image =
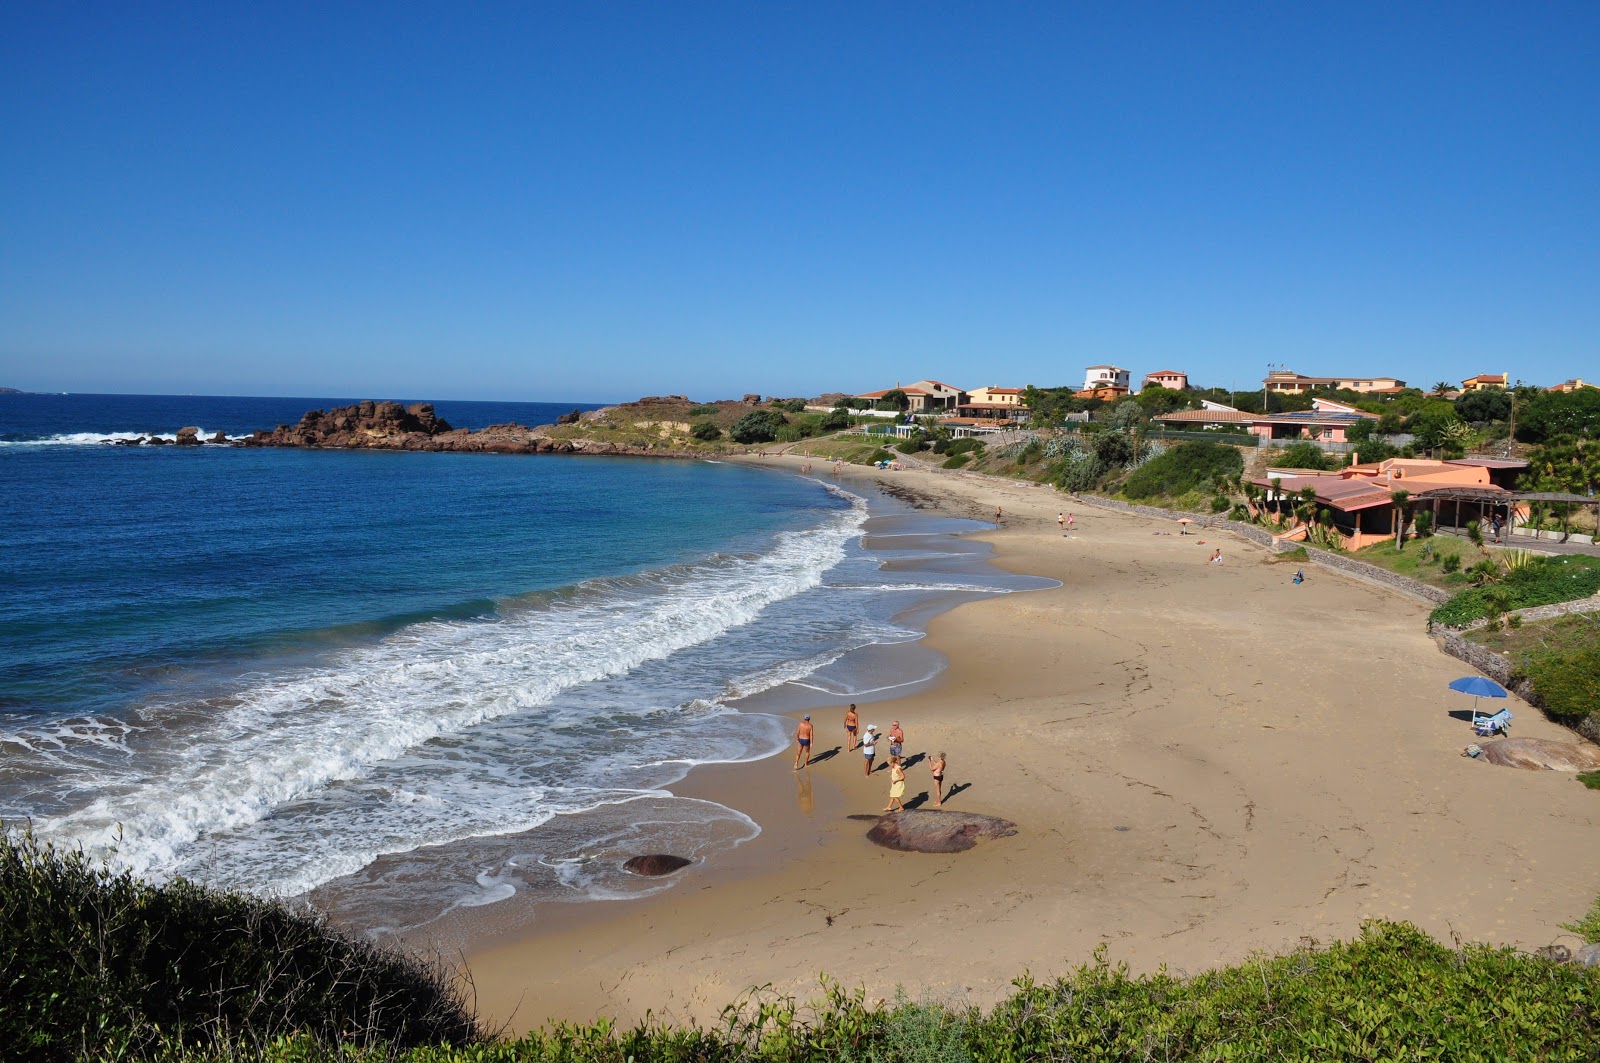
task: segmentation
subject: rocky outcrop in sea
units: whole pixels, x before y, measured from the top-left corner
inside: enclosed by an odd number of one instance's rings
[[[436,415],[432,404],[421,403],[404,406],[390,401],[365,401],[348,407],[308,411],[296,426],[280,425],[270,431],[258,431],[236,443],[249,447],[289,447],[523,454],[546,453],[663,453],[659,450],[644,450],[606,441],[577,438],[552,438],[547,434],[550,426],[528,427],[514,423],[494,425],[478,430],[458,429]],[[565,424],[576,423],[580,418],[576,410],[560,419]]]

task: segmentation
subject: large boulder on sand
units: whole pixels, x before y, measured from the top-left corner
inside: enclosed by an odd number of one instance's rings
[[[1502,739],[1481,744],[1484,760],[1497,765],[1535,770],[1552,770],[1570,772],[1584,772],[1600,770],[1600,746],[1519,737]]]
[[[912,809],[881,816],[867,835],[868,839],[881,846],[901,851],[928,853],[952,853],[971,849],[979,839],[1007,837],[1016,834],[1016,825],[1003,819],[979,814],[933,810]]]
[[[647,854],[630,858],[624,864],[624,869],[635,874],[650,876],[660,876],[673,873],[692,863],[690,859],[668,854]]]

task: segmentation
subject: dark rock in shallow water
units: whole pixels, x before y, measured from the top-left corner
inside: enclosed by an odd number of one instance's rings
[[[979,839],[1009,837],[1016,833],[1016,824],[999,818],[969,813],[915,809],[883,815],[867,835],[868,839],[881,846],[901,851],[928,853],[950,853],[964,851],[973,847]]]
[[[212,437],[210,442],[214,444],[225,444],[229,441],[224,431],[217,431]]]
[[[179,445],[189,446],[200,445],[199,430],[198,426],[187,426],[179,429],[176,434],[175,443]]]
[[[624,863],[624,869],[635,874],[647,876],[660,876],[673,873],[692,863],[690,859],[666,854],[649,854],[632,857]]]
[[[153,436],[148,439],[147,444],[155,446],[168,445],[169,441],[159,436]]]

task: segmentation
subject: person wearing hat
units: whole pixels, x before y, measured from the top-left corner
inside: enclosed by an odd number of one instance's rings
[[[870,777],[874,769],[875,751],[878,735],[874,724],[868,724],[862,739],[861,747],[864,755],[865,769],[865,775]]]
[[[803,719],[797,727],[796,736],[798,746],[793,770],[799,771],[802,766],[802,754],[804,758],[804,766],[808,767],[810,762],[810,755],[813,733],[813,727],[810,714],[805,714]]]

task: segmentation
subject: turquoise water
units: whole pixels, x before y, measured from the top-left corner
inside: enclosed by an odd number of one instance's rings
[[[81,405],[0,398],[0,479],[9,502],[0,547],[0,817],[159,877],[177,874],[283,896],[343,883],[364,925],[415,925],[457,907],[532,896],[607,896],[639,891],[606,854],[667,849],[704,860],[760,830],[736,808],[674,798],[666,788],[696,764],[764,757],[787,744],[787,722],[737,705],[759,692],[800,702],[872,697],[938,668],[923,657],[907,675],[881,665],[884,648],[914,643],[929,605],[1032,585],[990,570],[957,534],[971,522],[931,522],[882,499],[813,479],[731,464],[610,458],[107,446],[91,441],[117,431],[172,431],[186,423],[236,433],[299,417],[304,400],[86,398]],[[478,409],[483,421],[547,421],[570,405]],[[288,402],[293,413],[235,424]],[[440,403],[441,416],[471,426],[472,420]],[[473,842],[512,837],[512,851]]]

